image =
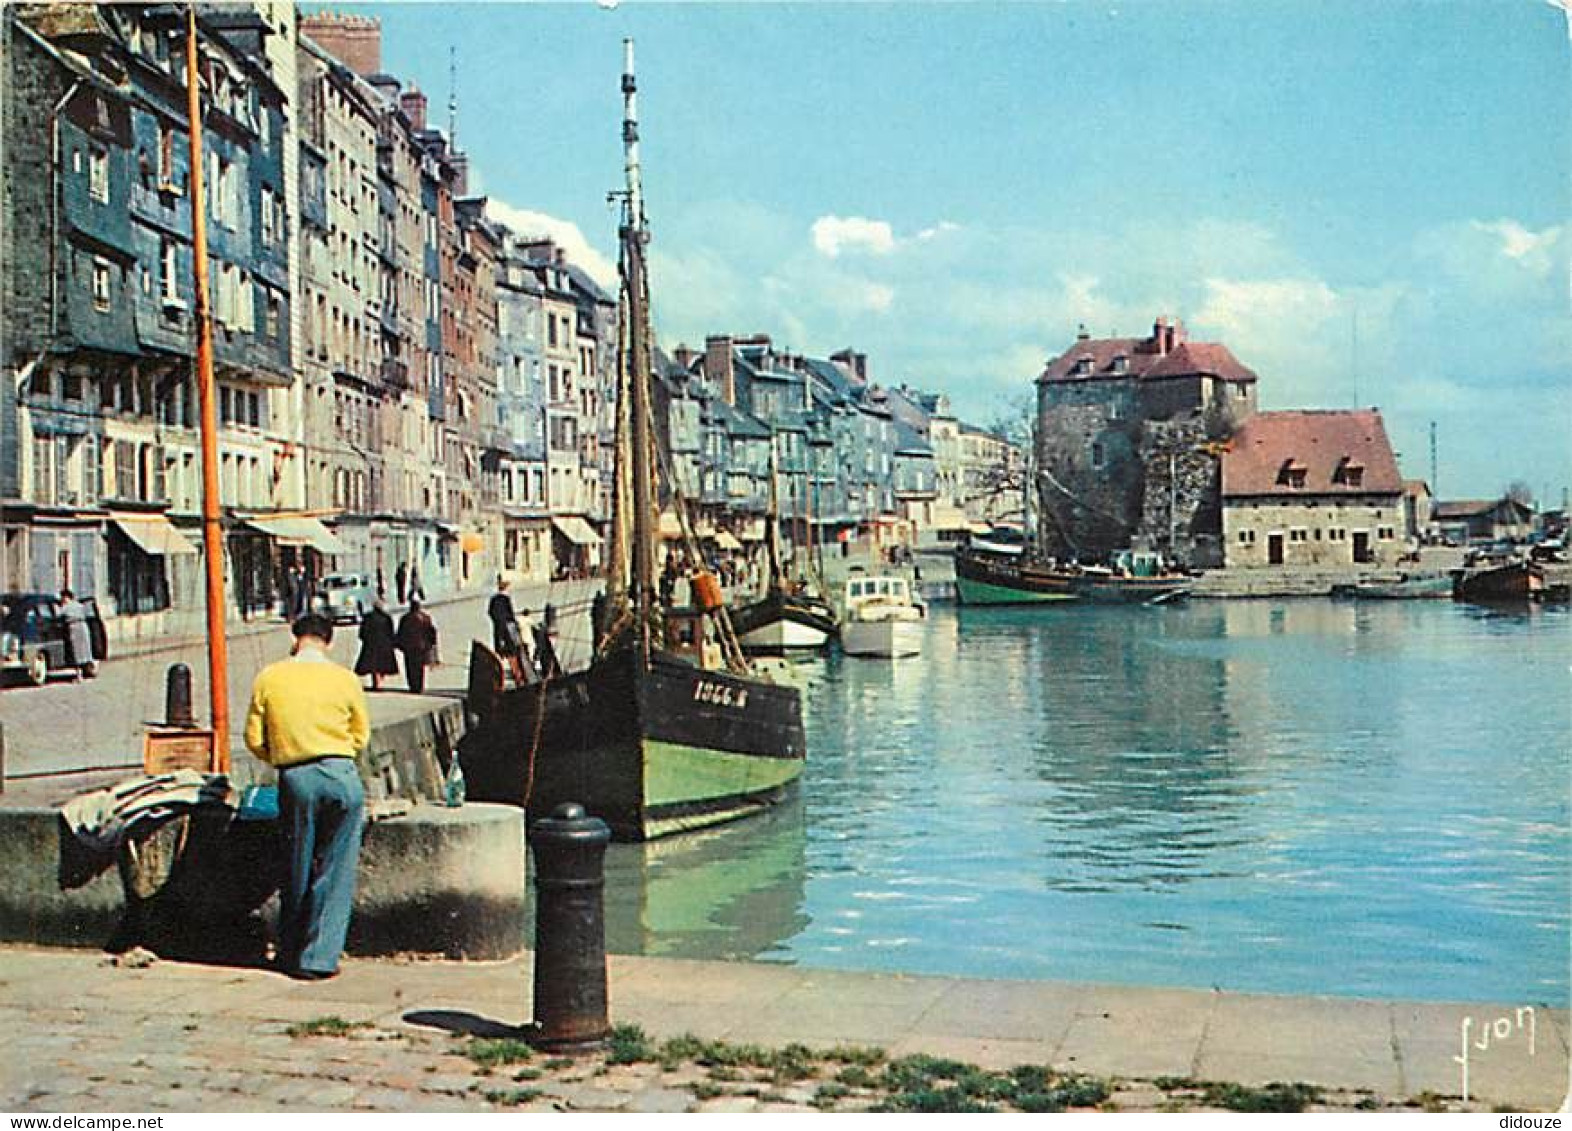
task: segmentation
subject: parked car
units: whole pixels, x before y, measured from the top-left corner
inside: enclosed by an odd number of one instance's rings
[[[19,673],[34,685],[42,685],[53,671],[67,670],[79,675],[82,669],[70,654],[68,625],[61,616],[58,595],[43,593],[9,593],[0,596],[0,674],[7,676]],[[82,601],[89,613],[88,626],[94,661],[107,659],[107,636],[96,603],[89,598]]]
[[[377,596],[374,587],[363,574],[352,573],[327,574],[318,582],[317,608],[336,623],[344,622],[359,623],[367,609],[371,608]]]

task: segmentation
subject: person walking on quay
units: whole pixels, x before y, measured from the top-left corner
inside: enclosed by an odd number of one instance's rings
[[[494,646],[496,653],[506,661],[512,673],[516,686],[523,686],[525,679],[523,660],[523,640],[518,618],[508,592],[509,581],[500,574],[497,580],[497,591],[490,599],[487,612],[493,628]]]
[[[366,613],[359,628],[360,651],[354,669],[357,675],[371,677],[373,691],[381,690],[383,677],[399,673],[395,649],[395,627],[392,617],[387,613],[384,599],[378,597],[374,601],[372,610]]]
[[[88,611],[83,603],[77,600],[69,587],[61,590],[58,612],[67,629],[68,662],[78,669],[80,675],[90,678],[96,675],[97,667],[92,644]]]
[[[437,631],[431,617],[422,609],[420,597],[410,595],[409,608],[399,621],[394,643],[403,652],[406,677],[411,693],[423,694],[427,668],[431,663],[437,647]]]
[[[395,588],[397,602],[401,604],[406,600],[407,588],[408,567],[406,561],[400,560],[395,571]]]
[[[334,631],[330,619],[309,613],[294,621],[291,657],[266,666],[254,680],[244,735],[249,750],[278,769],[279,818],[287,844],[288,874],[282,886],[276,962],[280,969],[299,980],[329,979],[337,973],[351,915],[364,820],[364,792],[355,758],[369,741],[370,727],[366,700],[358,678],[327,655]]]

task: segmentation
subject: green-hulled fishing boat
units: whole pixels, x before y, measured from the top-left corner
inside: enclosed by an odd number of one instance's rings
[[[532,814],[546,814],[562,802],[576,801],[607,822],[618,839],[643,840],[746,816],[782,799],[801,773],[806,750],[798,690],[764,680],[753,670],[739,646],[713,578],[703,573],[693,578],[696,609],[667,609],[658,600],[656,585],[656,489],[651,417],[651,346],[646,258],[648,236],[641,189],[632,40],[625,41],[624,100],[625,189],[621,197],[619,383],[618,466],[605,600],[595,620],[596,649],[587,669],[505,691],[476,696],[477,672],[472,668],[470,707],[480,717],[459,750],[472,798],[522,804]],[[675,500],[692,560],[701,560],[679,498]]]

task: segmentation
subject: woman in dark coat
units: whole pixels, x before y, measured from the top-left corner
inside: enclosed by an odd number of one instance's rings
[[[370,611],[365,614],[359,629],[360,651],[354,669],[357,675],[370,675],[373,690],[380,690],[384,676],[398,674],[398,667],[395,651],[395,627],[392,618],[386,611],[384,601],[378,597]]]
[[[488,615],[493,627],[494,649],[507,663],[514,677],[515,685],[522,686],[525,681],[523,665],[523,641],[517,615],[508,592],[509,584],[507,579],[499,576],[497,592],[492,596],[488,605]]]
[[[431,663],[437,647],[437,631],[431,618],[422,608],[419,598],[411,596],[408,610],[399,621],[394,643],[404,655],[405,672],[410,691],[417,694],[423,693],[427,666]]]

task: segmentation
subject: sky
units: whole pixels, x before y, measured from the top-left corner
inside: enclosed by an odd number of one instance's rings
[[[1429,428],[1435,423],[1437,493],[1446,498],[1493,496],[1520,480],[1552,506],[1572,479],[1572,234],[1572,58],[1568,14],[1547,0],[1144,0],[993,3],[580,3],[368,4],[339,6],[381,18],[384,69],[426,90],[435,122],[444,127],[455,59],[459,145],[471,155],[472,185],[512,227],[555,234],[592,272],[611,273],[617,225],[605,193],[621,186],[621,38],[636,39],[654,315],[661,344],[701,345],[706,334],[767,332],[783,348],[821,356],[849,346],[867,353],[875,381],[947,392],[962,417],[987,424],[1032,397],[1032,378],[1085,327],[1095,336],[1143,336],[1158,315],[1181,318],[1196,339],[1221,341],[1258,374],[1263,409],[1380,406],[1406,476],[1431,479]]]

